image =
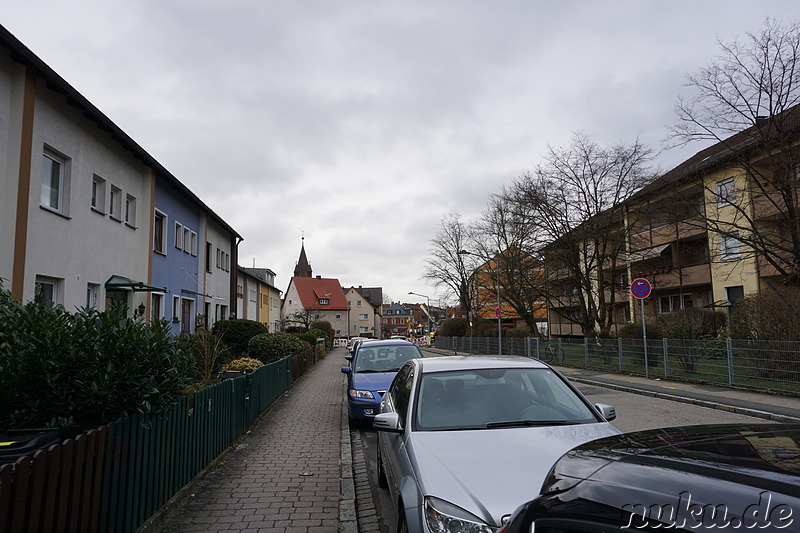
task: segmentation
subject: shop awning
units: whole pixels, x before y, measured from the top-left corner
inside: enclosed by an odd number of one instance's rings
[[[126,277],[117,275],[113,275],[106,281],[105,286],[106,290],[115,291],[122,291],[145,292],[150,291],[167,292],[167,289],[163,287],[157,287],[146,284],[144,282],[136,281]]]
[[[629,254],[627,259],[627,263],[632,263],[649,259],[659,256],[671,243],[660,245],[646,249],[633,252]]]

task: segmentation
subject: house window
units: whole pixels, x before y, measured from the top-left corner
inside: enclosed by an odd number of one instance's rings
[[[359,314],[359,320],[368,320],[368,314]]]
[[[250,291],[249,289],[249,300],[252,302],[257,302],[257,296],[256,291],[251,289]]]
[[[192,232],[189,228],[185,227],[183,229],[184,236],[183,234],[183,251],[190,253],[191,249]]]
[[[211,260],[211,256],[213,251],[213,247],[212,243],[208,242],[206,244],[206,254],[205,259],[206,271],[208,272],[212,272]]]
[[[95,210],[101,213],[105,213],[105,197],[106,181],[98,176],[95,175],[92,180],[91,199],[91,207]]]
[[[165,214],[157,210],[156,209],[154,216],[154,236],[153,234],[154,241],[153,248],[155,252],[162,254],[166,254],[165,246],[167,226],[167,218]]]
[[[164,297],[163,294],[157,293],[151,293],[151,312],[153,320],[158,320],[162,318],[163,314],[163,301]]]
[[[61,303],[61,280],[45,276],[36,276],[35,281],[34,301],[39,304],[51,307]]]
[[[329,304],[329,300],[326,298],[320,298],[319,300],[319,304],[321,305],[325,305]]]
[[[132,227],[135,227],[136,221],[136,198],[130,195],[126,195],[125,204],[125,208],[124,219],[126,224]]]
[[[659,299],[659,312],[663,314],[678,311],[684,309],[688,309],[693,307],[692,295],[688,293],[686,294],[681,294],[665,296],[661,296]]]
[[[183,237],[184,233],[182,224],[175,222],[174,240],[174,244],[175,248],[182,249],[183,247]]]
[[[335,319],[339,320],[340,318],[341,320],[341,314],[336,314],[335,317]]]
[[[173,296],[172,311],[172,318],[173,322],[177,322],[181,315],[181,296]]]
[[[736,199],[735,196],[736,193],[735,188],[734,179],[731,177],[716,183],[717,203],[719,207],[734,204]]]
[[[68,177],[66,169],[67,163],[66,159],[57,155],[53,152],[46,150],[43,155],[42,164],[42,175],[40,204],[44,207],[58,212],[62,214],[66,214],[68,209]]]
[[[739,232],[735,231],[728,234],[721,235],[720,240],[720,252],[722,260],[728,260],[739,259],[741,252],[741,243],[739,239]]]
[[[100,288],[99,284],[89,283],[87,284],[86,303],[86,308],[97,308],[97,304]]]
[[[191,233],[190,251],[191,255],[196,256],[197,254],[197,233],[193,231]]]
[[[361,307],[362,306],[362,302],[361,300],[357,300],[357,304],[356,305],[357,307]]]
[[[359,329],[359,333],[367,333],[369,332],[369,328],[367,327],[360,327]]]
[[[736,286],[726,287],[726,297],[729,303],[734,304],[744,299],[744,289],[742,285]]]
[[[222,252],[218,247],[216,250],[216,268],[220,268],[221,266],[221,262]]]
[[[109,216],[116,220],[122,220],[122,190],[112,185],[111,185],[110,189],[109,204]]]

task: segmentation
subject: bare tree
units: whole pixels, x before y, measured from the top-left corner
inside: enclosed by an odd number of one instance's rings
[[[471,313],[473,309],[474,290],[470,280],[473,270],[466,266],[462,255],[457,253],[469,246],[469,232],[467,226],[462,222],[460,214],[452,213],[443,217],[440,229],[430,243],[429,255],[425,263],[422,278],[429,281],[438,288],[443,286],[457,298],[465,314]]]
[[[649,168],[653,152],[637,140],[631,144],[602,147],[582,133],[575,133],[567,148],[552,148],[533,174],[526,174],[516,180],[507,193],[515,205],[516,215],[538,230],[529,232],[525,250],[531,256],[542,254],[546,268],[548,307],[558,309],[563,318],[579,325],[585,336],[607,336],[614,322],[614,309],[621,276],[626,270],[620,256],[624,252],[628,226],[625,219],[625,201],[652,178]]]
[[[721,53],[706,67],[688,78],[688,86],[693,90],[691,97],[679,99],[676,108],[678,124],[672,128],[672,140],[680,144],[696,141],[714,141],[714,146],[704,152],[704,158],[695,174],[707,197],[716,200],[700,222],[710,232],[718,234],[720,241],[742,246],[742,255],[748,251],[786,280],[800,283],[800,214],[798,198],[798,170],[800,166],[800,147],[797,142],[800,126],[800,23],[785,25],[769,19],[759,33],[747,33],[745,39],[719,43]],[[723,168],[729,168],[733,180],[710,183],[703,174]]]
[[[494,273],[484,272],[482,278],[490,284],[499,283],[501,297],[526,324],[532,335],[539,335],[536,311],[543,309],[543,302],[545,297],[544,272],[541,261],[525,251],[527,244],[537,240],[538,225],[528,223],[530,219],[515,209],[515,205],[511,200],[508,189],[504,187],[499,194],[491,195],[486,209],[474,227],[473,241],[480,254],[493,259]],[[483,290],[483,294],[494,294],[493,290]],[[491,306],[497,303],[492,299]]]

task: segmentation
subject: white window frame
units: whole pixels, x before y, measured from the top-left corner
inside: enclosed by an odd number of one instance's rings
[[[365,314],[359,314],[359,320],[369,320],[369,318],[368,314],[364,313]]]
[[[720,256],[723,261],[736,260],[741,257],[741,252],[742,244],[739,238],[739,231],[736,231],[720,235]]]
[[[325,298],[320,298],[319,300],[319,304],[322,305],[328,305],[329,303],[329,299]]]
[[[660,315],[682,310],[681,305],[688,298],[693,300],[692,293],[681,293],[679,294],[675,294],[659,296],[658,305],[658,311]],[[668,307],[666,310],[664,307],[664,300],[666,300]],[[683,305],[683,309],[687,309],[690,308]],[[677,306],[675,305],[677,301]]]
[[[45,147],[43,152],[42,163],[41,182],[40,205],[46,209],[64,215],[68,213],[68,192],[69,184],[68,159],[52,150]],[[53,176],[53,170],[51,166],[51,171],[46,178],[45,171],[48,165],[58,165],[56,176]],[[53,197],[53,191],[55,188],[55,200]],[[56,184],[53,183],[55,177]],[[56,205],[52,205],[54,200]]]
[[[124,220],[126,224],[132,228],[136,226],[136,208],[137,202],[135,197],[129,194],[127,194],[125,199]]]
[[[181,297],[176,295],[172,299],[172,314],[171,319],[174,323],[176,317],[178,322],[180,322],[181,316]]]
[[[87,289],[86,308],[97,309],[97,304],[99,300],[100,290],[100,285],[95,283],[87,283]]]
[[[106,214],[105,204],[106,190],[106,180],[94,174],[92,181],[91,197],[90,204],[92,209],[101,214]]]
[[[174,236],[174,247],[178,249],[183,249],[183,237],[184,233],[182,224],[176,221],[175,223]]]
[[[718,207],[722,207],[736,204],[736,191],[735,182],[733,177],[729,177],[716,183],[716,187],[717,203]]]
[[[164,311],[163,307],[166,300],[166,294],[159,292],[151,292],[151,316],[152,320],[161,319],[164,317]]]
[[[122,190],[112,184],[110,185],[109,200],[109,217],[118,221],[123,221],[122,211]]]
[[[197,256],[198,250],[197,251],[198,236],[196,232],[192,231],[191,233],[191,237],[190,252],[192,256]]]
[[[160,254],[165,255],[167,254],[167,242],[168,236],[167,232],[168,224],[168,218],[166,214],[155,208],[154,213],[154,222],[153,251]],[[155,221],[158,217],[162,220],[161,227],[161,233],[160,237],[161,243],[161,249],[157,245],[157,234],[156,236],[157,226]]]
[[[63,304],[63,280],[48,276],[38,275],[35,277],[34,300],[36,300],[41,290],[45,287],[49,287],[49,298],[45,301],[41,301],[42,304],[52,306]]]
[[[192,231],[188,227],[184,226],[183,231],[183,251],[187,253],[191,253],[191,239]]]

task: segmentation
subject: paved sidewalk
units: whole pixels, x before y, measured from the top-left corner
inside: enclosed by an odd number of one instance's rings
[[[355,510],[349,511],[354,502],[342,499],[346,491],[341,461],[345,452],[350,453],[349,432],[342,430],[343,422],[344,382],[340,369],[344,362],[345,349],[339,348],[331,351],[292,386],[251,429],[245,437],[200,481],[190,488],[190,495],[166,516],[158,531],[167,533],[235,531],[253,533],[287,532],[292,533],[337,533],[340,529],[340,516],[355,515]]]

